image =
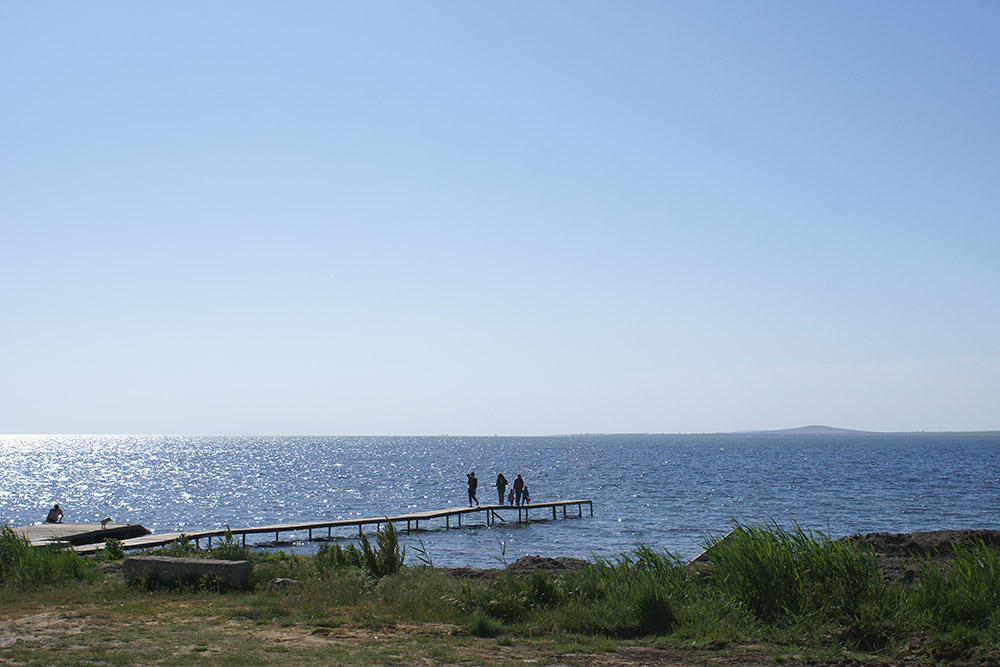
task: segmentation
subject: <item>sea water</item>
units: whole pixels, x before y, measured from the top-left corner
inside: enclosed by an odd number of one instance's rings
[[[521,473],[535,502],[566,499],[592,499],[594,510],[552,520],[551,510],[534,510],[531,523],[518,524],[514,513],[488,527],[483,514],[466,517],[460,529],[445,530],[444,519],[421,522],[422,531],[402,536],[409,562],[416,562],[415,547],[423,549],[435,566],[496,567],[527,554],[576,557],[615,556],[643,544],[687,558],[697,555],[708,539],[726,534],[735,522],[800,527],[835,537],[854,533],[1000,528],[1000,438],[996,435],[725,435],[625,435],[538,437],[318,437],[0,436],[0,522],[21,526],[41,521],[53,503],[61,504],[67,521],[94,521],[110,516],[117,522],[137,522],[156,532],[164,532],[384,516],[467,505],[467,472],[477,472],[479,502],[496,503],[495,475],[501,471],[510,482]],[[318,548],[301,532],[281,535],[295,543],[281,548],[307,553]],[[345,542],[357,539],[356,529],[333,533]],[[248,541],[274,539],[270,536],[248,536]]]

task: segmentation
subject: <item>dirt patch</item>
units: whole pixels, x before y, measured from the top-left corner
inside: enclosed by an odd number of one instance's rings
[[[435,637],[447,637],[463,632],[458,626],[434,623],[424,624],[394,624],[376,630],[353,627],[318,627],[299,625],[274,629],[256,630],[257,635],[277,642],[301,645],[321,645],[330,643],[365,642],[382,638],[410,636]]]
[[[872,533],[841,538],[841,542],[873,549],[880,574],[886,582],[911,581],[915,575],[915,567],[921,558],[945,565],[954,555],[956,546],[960,548],[967,548],[982,543],[995,550],[1000,551],[1000,531],[992,530],[942,530],[936,531],[895,534],[887,533]]]
[[[442,571],[453,576],[469,579],[494,579],[503,573],[519,575],[539,571],[554,575],[581,571],[594,565],[583,560],[568,557],[550,558],[534,555],[528,555],[520,558],[503,569],[442,568]]]
[[[0,624],[0,648],[7,648],[19,642],[24,643],[38,643],[47,642],[59,637],[80,634],[86,630],[85,618],[78,614],[46,612],[8,619],[4,619]]]

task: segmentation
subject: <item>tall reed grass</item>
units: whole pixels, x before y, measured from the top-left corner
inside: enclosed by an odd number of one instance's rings
[[[975,628],[1000,628],[1000,556],[983,542],[968,546],[953,545],[953,556],[946,566],[927,558],[917,559],[917,575],[905,603],[914,614],[921,614],[935,629],[948,630],[957,625],[963,625]]]
[[[1,525],[0,530],[0,584],[9,585],[44,584],[68,579],[93,580],[99,576],[93,565],[79,556],[69,548],[57,545],[36,547],[31,546],[26,538],[18,534],[8,525]]]
[[[804,530],[795,523],[792,530],[786,530],[774,523],[768,526],[754,526],[737,523],[732,534],[709,547],[710,567],[709,576],[714,594],[721,595],[747,610],[757,619],[766,623],[799,622],[807,615],[821,621],[849,621],[873,603],[882,604],[886,591],[877,569],[874,553]]]

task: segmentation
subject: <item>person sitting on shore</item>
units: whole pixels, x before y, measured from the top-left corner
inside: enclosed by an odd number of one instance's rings
[[[61,523],[64,515],[59,505],[60,504],[55,504],[48,513],[45,523]]]

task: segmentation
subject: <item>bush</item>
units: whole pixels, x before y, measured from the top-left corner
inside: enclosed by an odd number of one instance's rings
[[[194,557],[202,555],[200,549],[189,540],[186,535],[182,533],[177,540],[157,549],[153,549],[146,552],[150,555],[158,555],[170,557]]]
[[[502,633],[503,627],[499,622],[488,616],[480,610],[476,610],[472,615],[468,623],[468,628],[471,635],[478,637],[495,637]]]
[[[228,525],[220,545],[209,550],[210,557],[215,559],[235,561],[250,560],[250,550],[241,546],[239,542],[235,539]]]
[[[104,541],[104,547],[102,555],[105,560],[112,561],[121,560],[125,558],[125,552],[121,541],[114,538],[109,538]]]
[[[366,536],[362,533],[358,547],[352,544],[343,549],[339,544],[321,546],[315,560],[316,566],[320,571],[341,570],[352,567],[359,568],[377,579],[398,572],[403,566],[405,558],[405,547],[400,551],[397,532],[392,523],[387,521],[376,537],[376,542],[374,547]]]

